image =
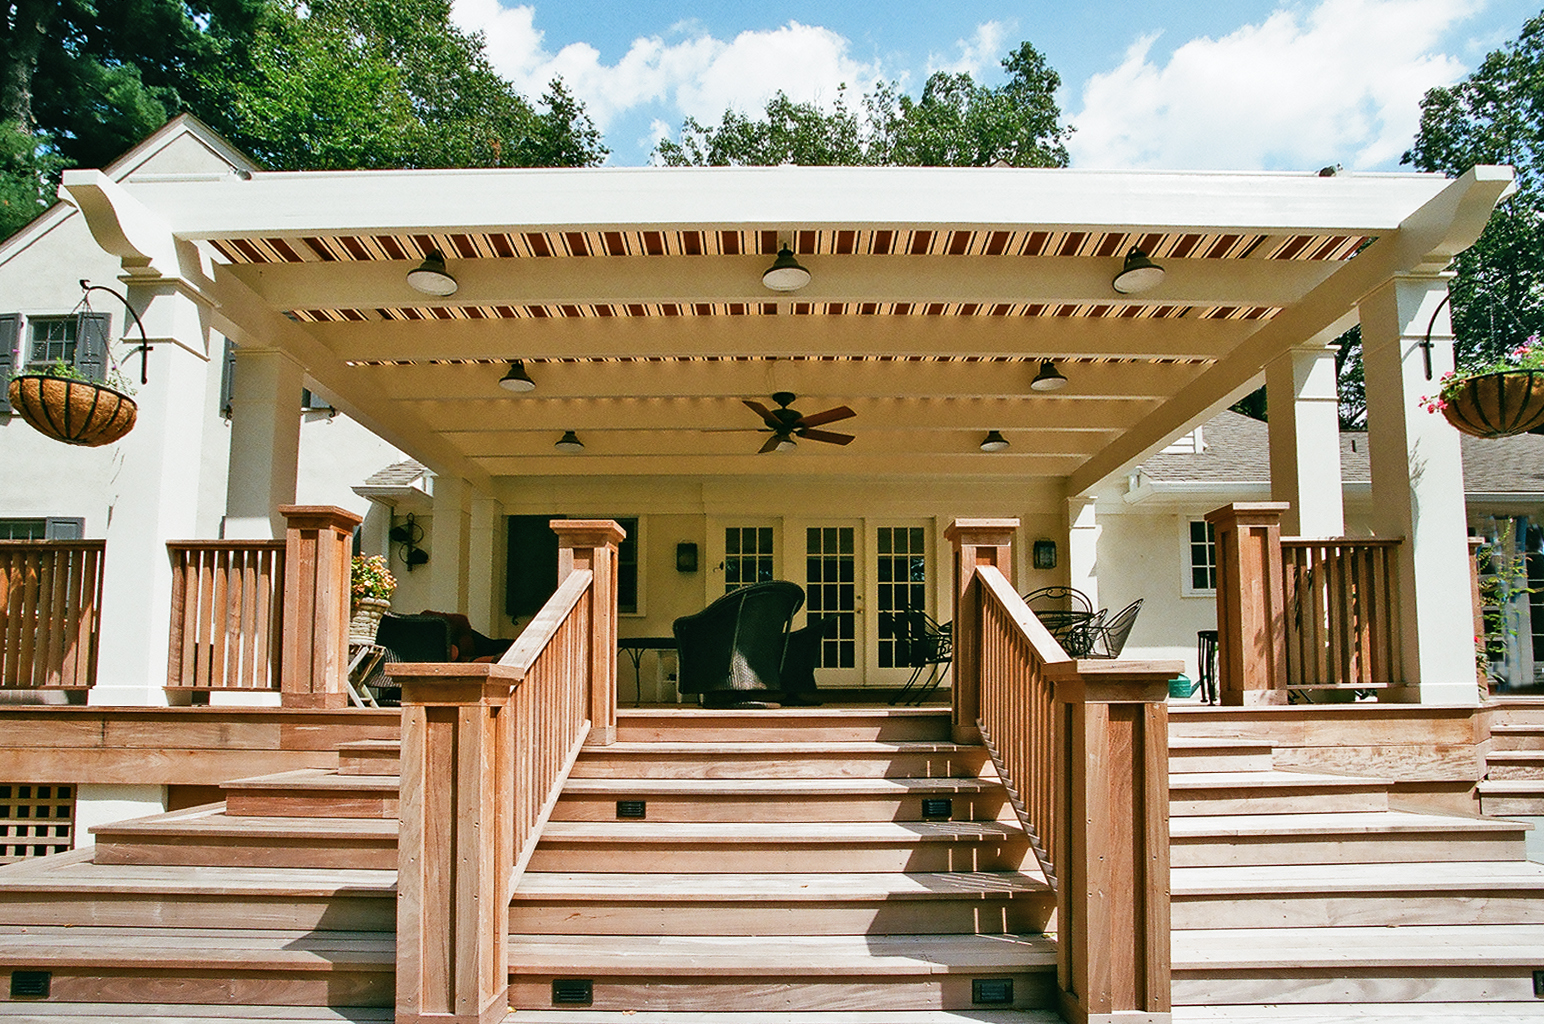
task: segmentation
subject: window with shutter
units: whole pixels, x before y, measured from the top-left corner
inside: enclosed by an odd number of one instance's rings
[[[107,374],[108,352],[110,333],[110,315],[102,313],[82,312],[76,318],[75,326],[74,367],[89,380],[104,380]]]
[[[8,397],[8,385],[17,363],[17,352],[20,336],[20,317],[16,314],[0,315],[0,412],[11,413],[11,408]]]
[[[77,351],[77,320],[73,317],[30,317],[28,321],[28,344],[24,365],[28,371],[43,371],[61,361],[75,366]]]

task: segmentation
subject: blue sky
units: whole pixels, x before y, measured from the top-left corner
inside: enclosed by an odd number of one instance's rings
[[[1357,170],[1393,170],[1414,133],[1424,90],[1457,81],[1540,10],[1540,0],[1188,0],[1101,0],[1054,3],[1036,0],[955,0],[947,5],[906,0],[819,3],[802,0],[760,5],[661,0],[615,3],[598,0],[454,0],[455,19],[465,28],[483,31],[495,66],[533,97],[557,74],[587,103],[619,165],[645,165],[657,137],[675,134],[688,114],[712,124],[728,106],[756,112],[779,87],[797,99],[829,103],[843,82],[858,93],[880,80],[896,80],[914,94],[933,70],[967,71],[984,84],[1001,81],[1000,59],[1023,39],[1035,43],[1063,77],[1062,108],[1077,130],[1070,145],[1074,166],[1222,169],[1313,169],[1335,162]]]

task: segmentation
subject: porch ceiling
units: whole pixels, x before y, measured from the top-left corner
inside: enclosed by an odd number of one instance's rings
[[[1450,182],[1428,175],[1187,174],[1009,170],[777,168],[773,169],[381,172],[131,179],[121,188],[73,171],[65,184],[103,242],[139,277],[171,276],[153,233],[203,249],[204,272],[176,271],[216,303],[216,322],[240,344],[288,350],[338,405],[437,470],[470,477],[637,474],[1062,477],[1076,491],[1127,465],[1251,386],[1269,360],[1294,345],[1326,341],[1366,293],[1398,272],[1438,269],[1475,235],[1511,178],[1505,169]],[[804,441],[788,454],[755,455],[766,435],[743,401],[778,391],[793,391],[804,414],[846,404],[858,415],[828,428],[857,435],[846,448]],[[1147,294],[1120,296],[1110,283],[1134,244],[1165,266],[1164,282]],[[422,296],[404,278],[430,247],[443,251],[460,289],[446,300]],[[790,243],[814,280],[791,296],[767,291],[759,278],[782,240]],[[508,359],[524,359],[537,390],[515,397],[496,386]],[[1045,395],[1027,387],[1042,359],[1055,359],[1070,383]],[[586,444],[580,455],[557,453],[552,442],[571,428]],[[980,453],[980,438],[996,428],[1012,443],[1004,452]]]

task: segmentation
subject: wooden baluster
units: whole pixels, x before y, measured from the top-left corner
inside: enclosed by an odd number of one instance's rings
[[[1061,1012],[1071,1022],[1131,1020],[1154,1024],[1169,1020],[1171,963],[1169,875],[1167,681],[1184,669],[1182,662],[1131,662],[1082,660],[1046,666],[1054,684],[1058,715],[1055,776],[1059,783],[1055,853],[1059,921],[1058,966]]]
[[[281,506],[279,510],[286,518],[286,584],[283,601],[281,701],[283,707],[320,708],[342,708],[348,705],[345,677],[347,666],[347,629],[349,609],[350,548],[353,530],[363,518],[343,509],[327,506]]]
[[[626,536],[625,530],[613,520],[553,520],[550,525],[559,537],[559,562],[558,577],[560,583],[576,570],[587,569],[595,575],[589,605],[589,627],[581,641],[589,648],[589,716],[592,725],[586,745],[609,745],[615,742],[617,702],[617,547]]]
[[[980,731],[976,724],[980,716],[981,688],[981,620],[980,598],[974,586],[975,567],[982,565],[995,566],[1007,580],[1012,581],[1012,541],[1020,521],[1016,519],[956,519],[944,532],[953,545],[954,602],[952,684],[952,725],[954,742],[980,742]]]
[[[1287,704],[1286,624],[1280,521],[1286,502],[1232,503],[1204,516],[1215,527],[1217,559],[1217,623],[1219,635],[1219,678],[1221,702],[1225,705]]]

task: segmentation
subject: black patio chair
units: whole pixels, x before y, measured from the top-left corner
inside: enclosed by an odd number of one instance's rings
[[[1096,658],[1117,659],[1128,638],[1144,600],[1138,599],[1103,622],[1091,631],[1090,644],[1085,656]]]
[[[678,651],[678,676],[680,693],[701,694],[704,706],[721,707],[776,699],[784,688],[782,676],[792,617],[804,603],[803,589],[789,581],[769,581],[740,588],[721,597],[700,612],[676,619],[672,625]]]
[[[835,635],[839,621],[836,616],[808,615],[806,627],[788,633],[781,674],[782,703],[800,706],[819,706],[818,688],[814,673],[819,663],[821,642],[825,637]]]
[[[1100,622],[1100,616],[1094,612],[1090,598],[1075,588],[1063,586],[1042,587],[1023,596],[1028,607],[1070,656],[1085,656],[1091,647]]]
[[[896,621],[905,631],[904,639],[899,647],[904,658],[900,660],[902,666],[911,666],[914,670],[906,683],[889,702],[892,706],[903,701],[912,706],[918,705],[939,686],[952,661],[952,623],[939,624],[923,611],[908,611],[895,614]]]

